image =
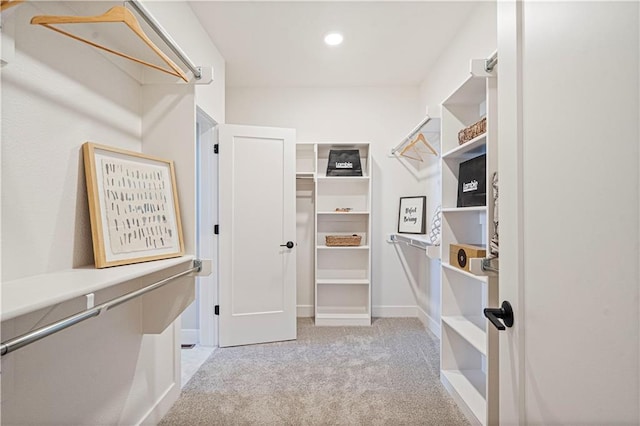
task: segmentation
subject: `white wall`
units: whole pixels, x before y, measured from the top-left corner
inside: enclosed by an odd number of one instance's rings
[[[469,63],[471,59],[480,59],[489,57],[497,48],[497,17],[496,2],[484,1],[478,4],[466,23],[462,26],[460,31],[439,57],[434,67],[425,78],[420,87],[420,108],[433,117],[441,117],[440,105],[469,75]],[[438,323],[440,318],[440,269],[438,261],[428,261],[422,272],[418,297],[418,303],[419,307],[427,317]],[[431,165],[426,174],[430,177],[424,180],[423,190],[434,195],[427,198],[427,223],[430,223],[434,209],[441,199],[440,167],[439,163]],[[432,322],[431,329],[437,332]],[[446,246],[442,250],[449,250]]]
[[[88,46],[40,27],[29,25],[30,18],[46,9],[46,13],[71,14],[67,8],[56,2],[26,2],[3,14],[3,22],[15,23],[15,56],[2,69],[2,281],[93,264],[92,244],[81,148],[86,140],[136,151],[143,151],[142,86],[105,55]],[[180,392],[179,319],[159,335],[141,334],[142,303],[135,300],[101,316],[40,341],[2,358],[2,424],[135,424],[145,420],[157,422]],[[196,61],[219,62],[215,85],[198,87],[197,95],[207,111],[218,120],[224,121],[224,63],[207,39],[199,38],[184,49]],[[76,312],[84,307],[81,300],[75,299],[56,308],[55,315],[43,310],[2,323],[3,339],[49,322],[56,316]],[[203,32],[195,21],[186,19],[192,12],[186,3],[176,2],[149,7],[161,23],[173,21],[159,12],[170,10],[182,25],[171,29],[175,40],[182,40]],[[158,279],[165,274],[155,274],[96,294],[96,298],[103,301]],[[186,152],[194,151],[194,123],[186,123],[188,137],[173,142],[189,148]],[[181,158],[180,173],[192,182],[196,172]],[[191,228],[186,235],[187,247],[193,247],[194,234]],[[192,187],[183,201],[193,203]],[[187,112],[184,116],[196,116],[193,104]],[[193,206],[187,206],[186,215],[194,216]],[[149,148],[156,153],[162,148],[150,143]],[[153,105],[145,105],[145,112],[153,111]]]
[[[177,1],[157,1],[153,2],[145,2],[145,6],[162,25],[196,66],[213,66],[213,84],[197,84],[195,88],[197,106],[216,122],[220,124],[225,122],[225,60],[200,24],[192,9],[183,2]],[[185,343],[192,343],[198,340],[198,332],[200,324],[197,306],[198,300],[194,302],[182,315],[182,324]],[[199,285],[214,285],[212,276],[199,278]],[[151,77],[152,70],[146,73],[145,77]]]
[[[420,112],[418,92],[415,87],[376,88],[244,88],[228,87],[227,92],[227,123],[246,124],[296,128],[298,141],[370,141],[373,161],[372,256],[373,271],[372,294],[373,315],[415,315],[415,297],[403,270],[393,245],[385,242],[387,233],[396,232],[399,197],[409,195],[422,195],[424,191],[414,176],[405,169],[397,159],[388,157],[389,151],[423,118]],[[308,299],[298,299],[298,305],[313,305],[313,282],[300,283],[297,294]]]

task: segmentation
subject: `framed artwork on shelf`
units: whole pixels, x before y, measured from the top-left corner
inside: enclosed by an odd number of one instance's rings
[[[115,266],[182,256],[184,252],[184,247],[176,186],[175,172],[173,162],[139,153],[88,142],[83,145],[83,152],[95,263],[96,268]]]
[[[410,197],[400,197],[398,228],[398,233],[417,234],[426,234],[426,196],[412,196]]]

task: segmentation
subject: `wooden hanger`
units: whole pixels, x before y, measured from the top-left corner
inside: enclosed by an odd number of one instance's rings
[[[25,0],[1,0],[0,3],[0,12],[5,10],[11,7],[23,2]]]
[[[423,161],[420,151],[417,146],[418,142],[421,142],[427,147],[431,154],[438,156],[437,151],[433,147],[426,139],[422,133],[419,133],[417,137],[403,148],[400,154],[405,157],[413,159],[419,161]],[[406,154],[411,150],[417,157]]]
[[[136,18],[130,11],[123,6],[115,6],[110,9],[104,14],[96,16],[60,16],[54,15],[32,17],[31,24],[40,25],[82,42],[116,55],[180,78],[188,82],[186,74],[168,57],[155,45],[143,31]],[[158,56],[170,67],[170,69],[159,66],[145,61],[96,43],[53,26],[57,24],[75,24],[78,23],[124,23]]]

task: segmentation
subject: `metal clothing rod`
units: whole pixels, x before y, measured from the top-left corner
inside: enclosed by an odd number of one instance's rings
[[[488,72],[492,72],[495,67],[496,66],[498,61],[497,52],[495,52],[492,56],[485,61],[485,71]]]
[[[171,37],[153,17],[147,9],[137,0],[126,0],[140,15],[147,23],[179,58],[183,64],[187,66],[192,72],[195,78],[199,80],[202,76],[200,68],[195,66],[192,62]]]
[[[406,142],[412,139],[414,135],[428,123],[431,119],[431,117],[427,116],[426,116],[400,143],[391,150],[391,154],[395,154]]]
[[[163,286],[176,279],[194,272],[200,272],[202,267],[202,262],[199,260],[194,260],[193,267],[187,270],[171,276],[155,283],[101,304],[58,321],[54,323],[6,341],[0,345],[0,357],[7,354],[74,325],[98,315],[135,298]]]

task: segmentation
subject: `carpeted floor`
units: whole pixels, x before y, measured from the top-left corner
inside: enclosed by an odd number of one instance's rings
[[[439,346],[437,338],[427,331],[417,319],[375,319],[371,327],[315,327],[311,319],[298,319],[298,339],[295,341],[217,349],[183,389],[181,396],[160,424],[165,425],[445,425],[469,425],[439,381]]]

